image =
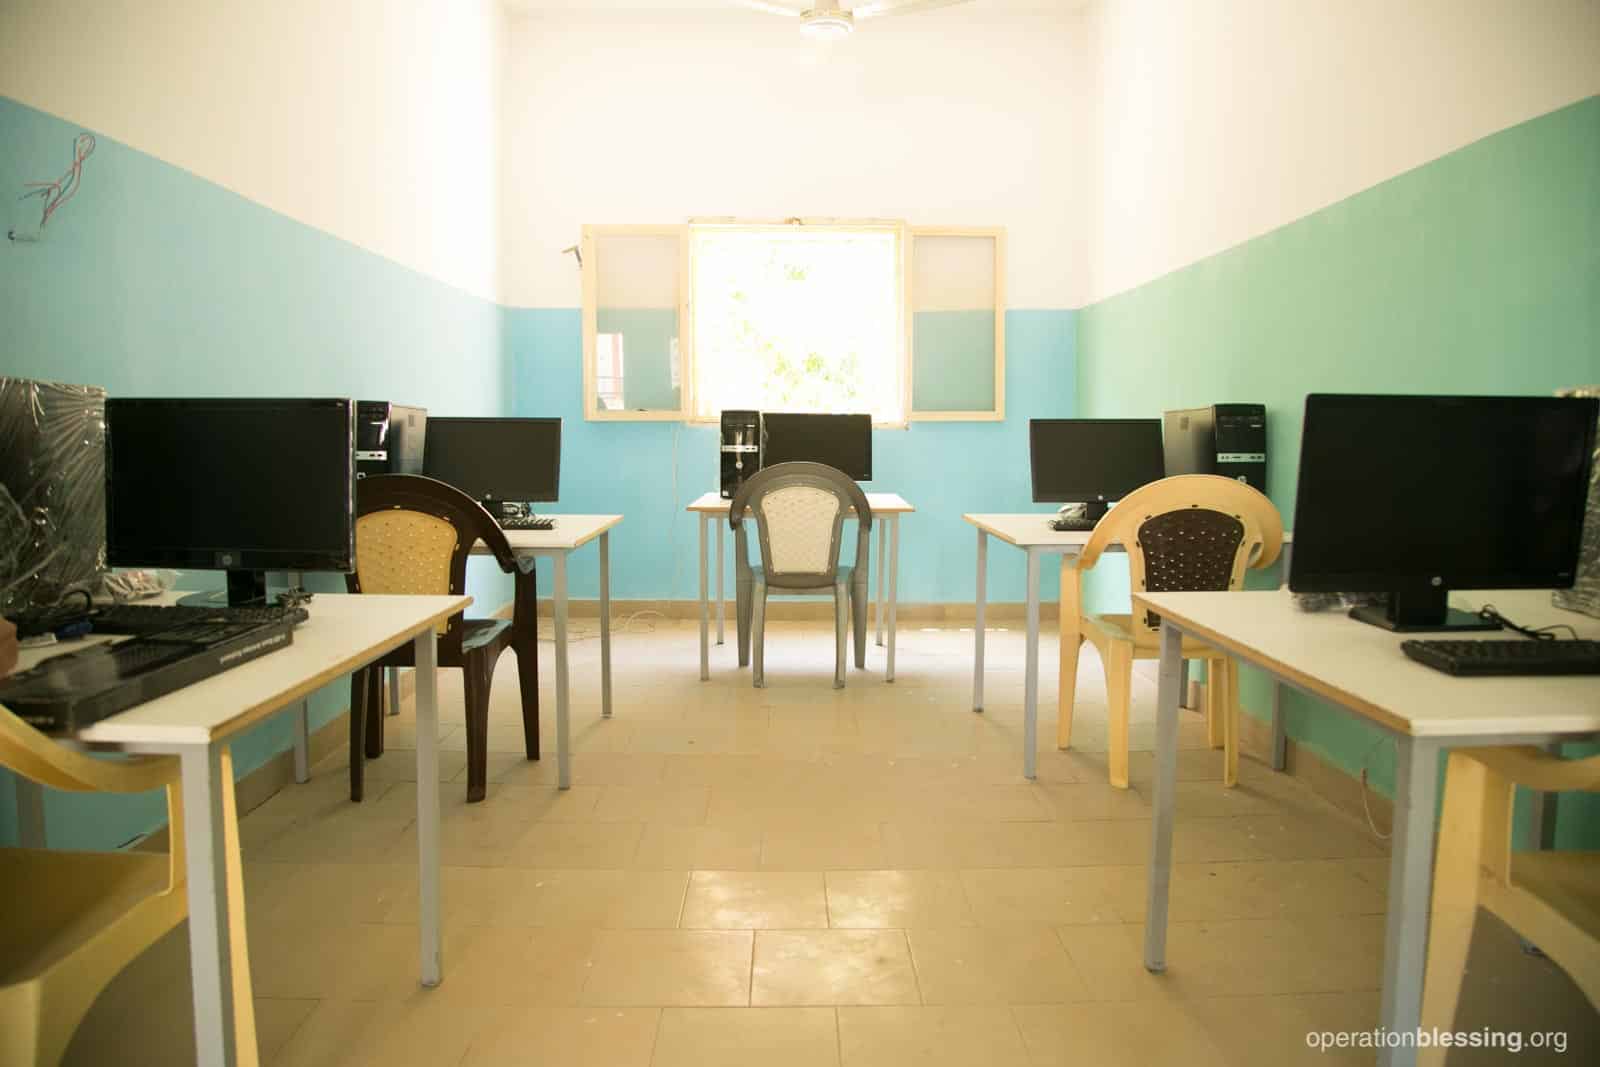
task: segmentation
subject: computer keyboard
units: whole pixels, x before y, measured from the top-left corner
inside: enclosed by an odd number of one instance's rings
[[[143,636],[170,630],[174,627],[206,621],[259,624],[287,621],[296,624],[310,618],[304,607],[276,604],[240,606],[157,605],[153,604],[114,604],[96,608],[89,620],[95,632],[120,635]]]
[[[1431,668],[1458,676],[1600,675],[1600,641],[1588,640],[1439,640],[1405,640],[1400,647],[1406,656]]]
[[[1067,531],[1092,531],[1097,524],[1098,520],[1079,516],[1058,516],[1049,521],[1049,525],[1052,530],[1060,532]]]
[[[530,530],[547,531],[554,529],[555,519],[547,517],[523,516],[502,517],[499,524],[503,530]]]

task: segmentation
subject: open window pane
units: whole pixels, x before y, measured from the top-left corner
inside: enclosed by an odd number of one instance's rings
[[[914,231],[911,250],[912,294],[911,298],[913,370],[912,417],[998,417],[1003,415],[1003,332],[1000,271],[1000,234],[987,232]]]
[[[683,404],[683,360],[680,331],[682,268],[682,233],[670,228],[662,232],[596,232],[587,243],[589,282],[592,288],[587,354],[587,409],[591,417],[618,417],[681,412]]]

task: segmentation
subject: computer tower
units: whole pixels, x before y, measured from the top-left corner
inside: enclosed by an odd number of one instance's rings
[[[1237,403],[1168,411],[1164,413],[1164,451],[1166,475],[1197,474],[1215,474],[1243,481],[1259,491],[1266,493],[1267,442],[1265,405]]]
[[[426,419],[426,409],[383,401],[358,401],[357,406],[356,477],[388,473],[421,474],[423,469]]]
[[[745,480],[754,475],[762,466],[761,429],[761,412],[749,410],[725,410],[721,414],[720,448],[720,496],[731,500]]]

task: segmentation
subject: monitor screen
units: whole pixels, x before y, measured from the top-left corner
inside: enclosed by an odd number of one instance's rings
[[[456,487],[482,503],[552,502],[559,499],[561,420],[557,418],[428,418],[424,454],[424,474]]]
[[[858,482],[872,480],[872,449],[871,416],[864,414],[827,414],[763,413],[764,446],[762,460],[763,467],[789,462],[815,462],[836,468]]]
[[[1041,503],[1082,503],[1118,500],[1140,487],[1164,477],[1161,421],[1157,419],[1032,419],[1029,424],[1033,501]]]
[[[1297,591],[1385,592],[1424,587],[1474,589],[1570,586],[1575,575],[1597,416],[1595,399],[1328,395],[1307,396],[1300,460],[1290,584]]]
[[[354,404],[346,399],[111,399],[106,402],[107,561],[114,566],[163,566],[227,570],[352,570],[354,554]]]

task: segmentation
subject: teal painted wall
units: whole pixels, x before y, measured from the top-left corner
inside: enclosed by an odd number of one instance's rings
[[[514,379],[514,412],[523,416],[559,416],[564,418],[560,512],[622,512],[627,519],[612,535],[613,594],[620,597],[688,599],[698,596],[697,527],[683,509],[694,498],[717,487],[717,430],[714,426],[643,422],[585,422],[581,404],[581,315],[578,309],[507,309],[505,333]],[[866,489],[899,492],[919,510],[901,520],[900,598],[904,602],[971,602],[975,586],[975,530],[959,518],[964,511],[1032,511],[1026,429],[1029,417],[1070,416],[1076,409],[1075,313],[1058,310],[1007,311],[1007,419],[1001,423],[912,423],[909,430],[877,430],[873,437],[874,479]],[[989,597],[1000,602],[1024,599],[1023,556],[1005,548],[991,552]],[[597,567],[579,555],[569,574],[575,596],[597,595]],[[727,555],[727,593],[732,596],[732,550]],[[1054,600],[1055,581],[1044,581],[1045,596]]]
[[[1254,240],[1084,310],[1078,319],[1079,389],[1084,416],[1156,416],[1164,409],[1224,401],[1262,401],[1269,409],[1269,493],[1291,527],[1303,397],[1313,391],[1548,394],[1560,386],[1600,382],[1600,96],[1492,136]],[[1355,774],[1370,757],[1379,788],[1393,790],[1392,750],[1379,733],[1302,697],[1288,701],[1290,735]],[[1270,707],[1266,679],[1251,671],[1242,688],[1245,703],[1260,712]],[[1126,593],[1125,573],[1120,588],[1112,578],[1095,591],[1103,601]],[[1580,821],[1563,819],[1563,835],[1579,833]],[[1586,825],[1600,830],[1600,811],[1590,808]]]
[[[422,404],[439,414],[504,414],[509,390],[498,307],[258,205],[177,168],[101,136],[83,171],[82,190],[55,215],[40,243],[0,242],[0,374],[102,385],[113,395],[325,395],[383,398]],[[0,213],[7,228],[37,223],[35,201],[15,202],[24,182],[56,177],[66,168],[77,126],[0,97]],[[51,842],[70,847],[113,847],[161,822],[160,803],[50,794],[47,815]],[[280,715],[252,731],[235,746],[241,774],[289,746],[289,722]],[[510,587],[486,561],[475,561],[471,590],[483,606],[496,607],[510,598]],[[0,771],[0,844],[15,840],[11,781]],[[346,685],[318,693],[312,712],[316,725],[346,707]],[[324,575],[324,588],[342,589],[342,578]]]

